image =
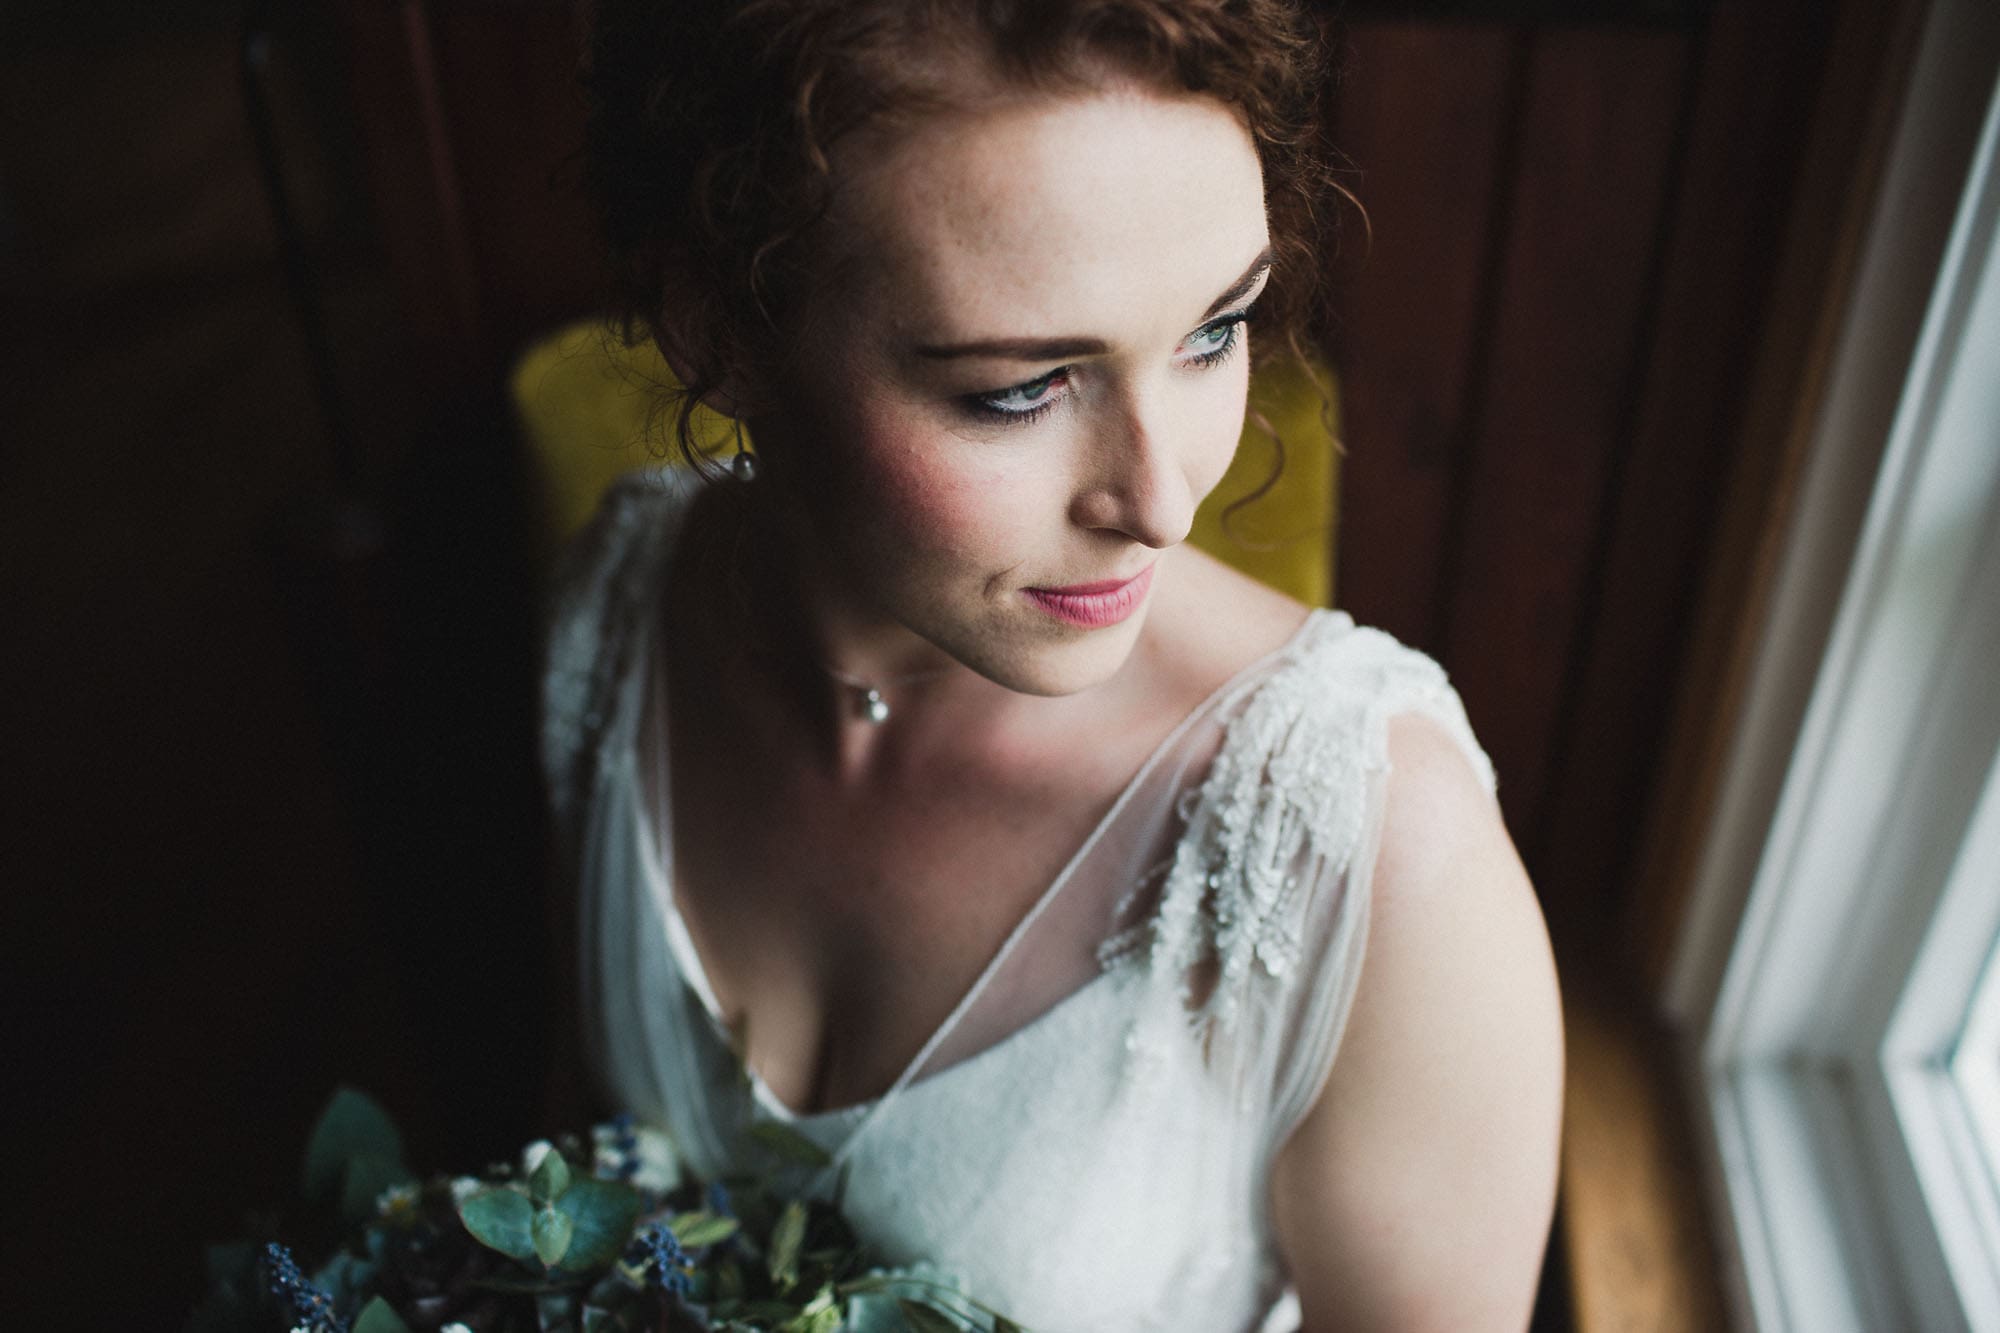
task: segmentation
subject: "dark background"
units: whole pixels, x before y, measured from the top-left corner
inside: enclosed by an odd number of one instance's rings
[[[546,857],[534,765],[535,515],[498,389],[526,338],[592,306],[593,257],[566,157],[576,142],[575,16],[562,0],[332,0],[273,9],[247,84],[240,4],[95,4],[0,9],[0,740],[8,754],[1,860],[14,1162],[8,1176],[4,1305],[59,1327],[173,1328],[200,1288],[200,1245],[236,1232],[246,1208],[287,1203],[304,1128],[338,1080],[373,1090],[405,1124],[418,1165],[471,1168],[539,1134],[550,1044],[541,887]],[[1758,494],[1744,405],[1783,257],[1828,244],[1794,196],[1804,172],[1841,145],[1826,108],[1865,103],[1874,77],[1860,3],[1493,3],[1329,8],[1343,69],[1327,107],[1374,235],[1346,216],[1326,324],[1345,408],[1340,603],[1443,660],[1499,768],[1505,813],[1541,890],[1568,984],[1622,969],[1648,822],[1724,495]],[[300,264],[282,247],[266,163],[277,164]]]

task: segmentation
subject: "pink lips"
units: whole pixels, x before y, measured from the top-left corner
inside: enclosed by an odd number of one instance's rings
[[[1028,588],[1023,591],[1031,601],[1057,619],[1086,628],[1098,628],[1116,624],[1127,618],[1142,602],[1150,585],[1153,567],[1149,566],[1131,578],[1056,588]]]

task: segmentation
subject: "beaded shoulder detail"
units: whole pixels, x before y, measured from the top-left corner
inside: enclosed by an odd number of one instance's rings
[[[1275,669],[1229,706],[1224,737],[1203,779],[1179,797],[1182,834],[1156,880],[1139,888],[1154,909],[1106,943],[1101,955],[1106,967],[1141,965],[1156,979],[1178,985],[1186,1014],[1227,1026],[1250,995],[1282,989],[1300,966],[1302,949],[1327,937],[1326,929],[1309,929],[1316,894],[1342,893],[1358,857],[1372,854],[1386,770],[1388,720],[1401,712],[1420,711],[1451,732],[1489,792],[1496,786],[1491,763],[1472,735],[1461,702],[1439,663],[1376,629],[1358,627],[1343,613],[1321,613]],[[1365,900],[1333,905],[1332,910],[1365,916]]]
[[[611,486],[590,525],[571,542],[558,562],[552,593],[544,660],[541,745],[545,781],[560,825],[571,824],[596,779],[590,758],[604,752],[599,742],[634,653],[640,648],[648,614],[660,587],[659,572],[699,483],[664,469],[629,474]]]

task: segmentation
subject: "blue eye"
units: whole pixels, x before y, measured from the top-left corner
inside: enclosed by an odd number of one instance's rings
[[[1235,350],[1238,331],[1244,324],[1240,315],[1225,324],[1212,324],[1194,331],[1187,344],[1195,353],[1189,359],[1199,366],[1211,366]]]
[[[1010,425],[1022,425],[1040,418],[1068,397],[1067,386],[1071,367],[1064,366],[1032,380],[992,392],[970,395],[961,400],[973,415]],[[1189,335],[1182,346],[1190,353],[1181,364],[1206,369],[1229,358],[1241,343],[1243,330],[1255,306],[1212,320]]]
[[[1030,381],[991,393],[975,395],[967,400],[969,406],[982,415],[1012,423],[1021,423],[1036,419],[1051,409],[1064,396],[1056,392],[1064,381],[1069,369],[1064,367]]]
[[[1193,353],[1188,359],[1191,364],[1205,368],[1220,363],[1233,353],[1240,342],[1242,330],[1251,312],[1246,311],[1223,317],[1199,329],[1189,337],[1185,345]]]

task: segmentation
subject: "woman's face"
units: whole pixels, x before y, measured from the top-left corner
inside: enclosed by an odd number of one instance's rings
[[[818,584],[832,587],[864,616],[901,625],[1002,686],[1035,694],[1067,694],[1104,681],[1124,662],[1172,565],[1160,557],[1187,536],[1195,508],[1228,467],[1244,417],[1248,358],[1244,317],[1266,282],[1269,258],[1260,164],[1245,125],[1222,102],[1125,86],[1085,94],[1027,96],[844,142],[834,164],[843,185],[828,223],[839,275],[806,310],[797,353],[755,430],[773,478],[808,521]]]

